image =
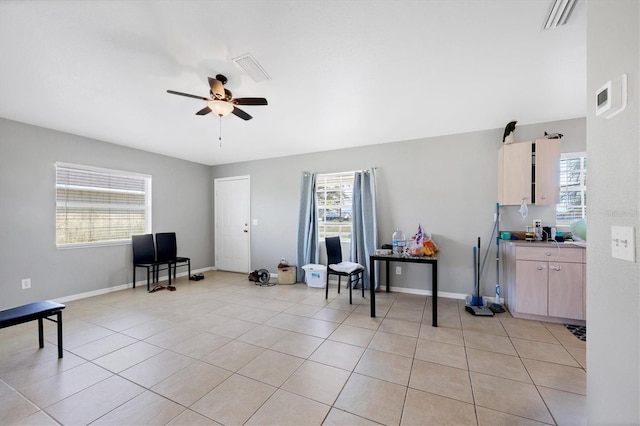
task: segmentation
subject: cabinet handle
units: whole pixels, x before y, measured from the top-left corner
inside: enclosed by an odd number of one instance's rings
[[[547,255],[545,256],[551,256],[551,253],[549,252],[544,253]]]
[[[543,195],[542,197],[541,195],[541,199],[543,199],[543,200],[547,198],[547,197]]]
[[[541,270],[546,269],[542,266],[538,266],[537,269],[537,270]]]
[[[557,266],[553,266],[550,268],[556,271],[560,271],[562,268],[562,266],[558,266],[560,265]]]

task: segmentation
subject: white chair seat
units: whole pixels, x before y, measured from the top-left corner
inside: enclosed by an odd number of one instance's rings
[[[334,270],[334,271],[343,273],[350,274],[356,271],[364,269],[362,265],[357,263],[351,262],[345,262],[347,261],[336,264],[330,264],[329,267]]]

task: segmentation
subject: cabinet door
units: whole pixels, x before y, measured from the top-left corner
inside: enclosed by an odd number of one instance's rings
[[[500,148],[499,157],[498,183],[499,187],[498,193],[499,203],[503,205],[520,205],[524,199],[527,204],[532,203],[531,196],[531,190],[532,178],[531,174],[532,158],[532,142],[522,142],[504,145]]]
[[[541,139],[535,141],[536,147],[535,193],[535,204],[540,205],[556,205],[559,201],[559,178],[560,156],[560,139]]]
[[[580,263],[549,262],[549,269],[548,273],[549,285],[548,304],[549,316],[585,320],[584,303],[584,265]]]
[[[524,313],[547,316],[548,308],[548,281],[547,262],[529,261],[518,260],[516,263],[516,280],[515,311],[519,313]]]

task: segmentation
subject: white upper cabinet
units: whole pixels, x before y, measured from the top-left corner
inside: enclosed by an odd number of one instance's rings
[[[520,205],[524,199],[526,204],[548,205],[557,204],[559,199],[559,172],[560,150],[560,139],[537,139],[539,140],[502,145],[499,151],[498,166],[498,202],[502,205]]]

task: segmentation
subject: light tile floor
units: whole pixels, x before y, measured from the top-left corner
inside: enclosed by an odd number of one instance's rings
[[[471,317],[460,300],[439,299],[439,328],[431,327],[431,297],[394,293],[377,293],[377,318],[369,317],[369,299],[354,291],[354,304],[349,306],[347,290],[338,296],[335,285],[330,287],[330,299],[325,301],[325,291],[302,284],[259,287],[248,281],[245,275],[213,271],[199,282],[177,279],[175,292],[162,291],[148,294],[144,286],[66,303],[64,319],[64,359],[57,359],[55,324],[45,323],[46,348],[37,349],[37,322],[0,330],[0,424],[118,424],[331,425],[387,424],[392,425],[446,425],[586,424],[586,346],[561,325],[516,319],[505,313],[491,318]]]

